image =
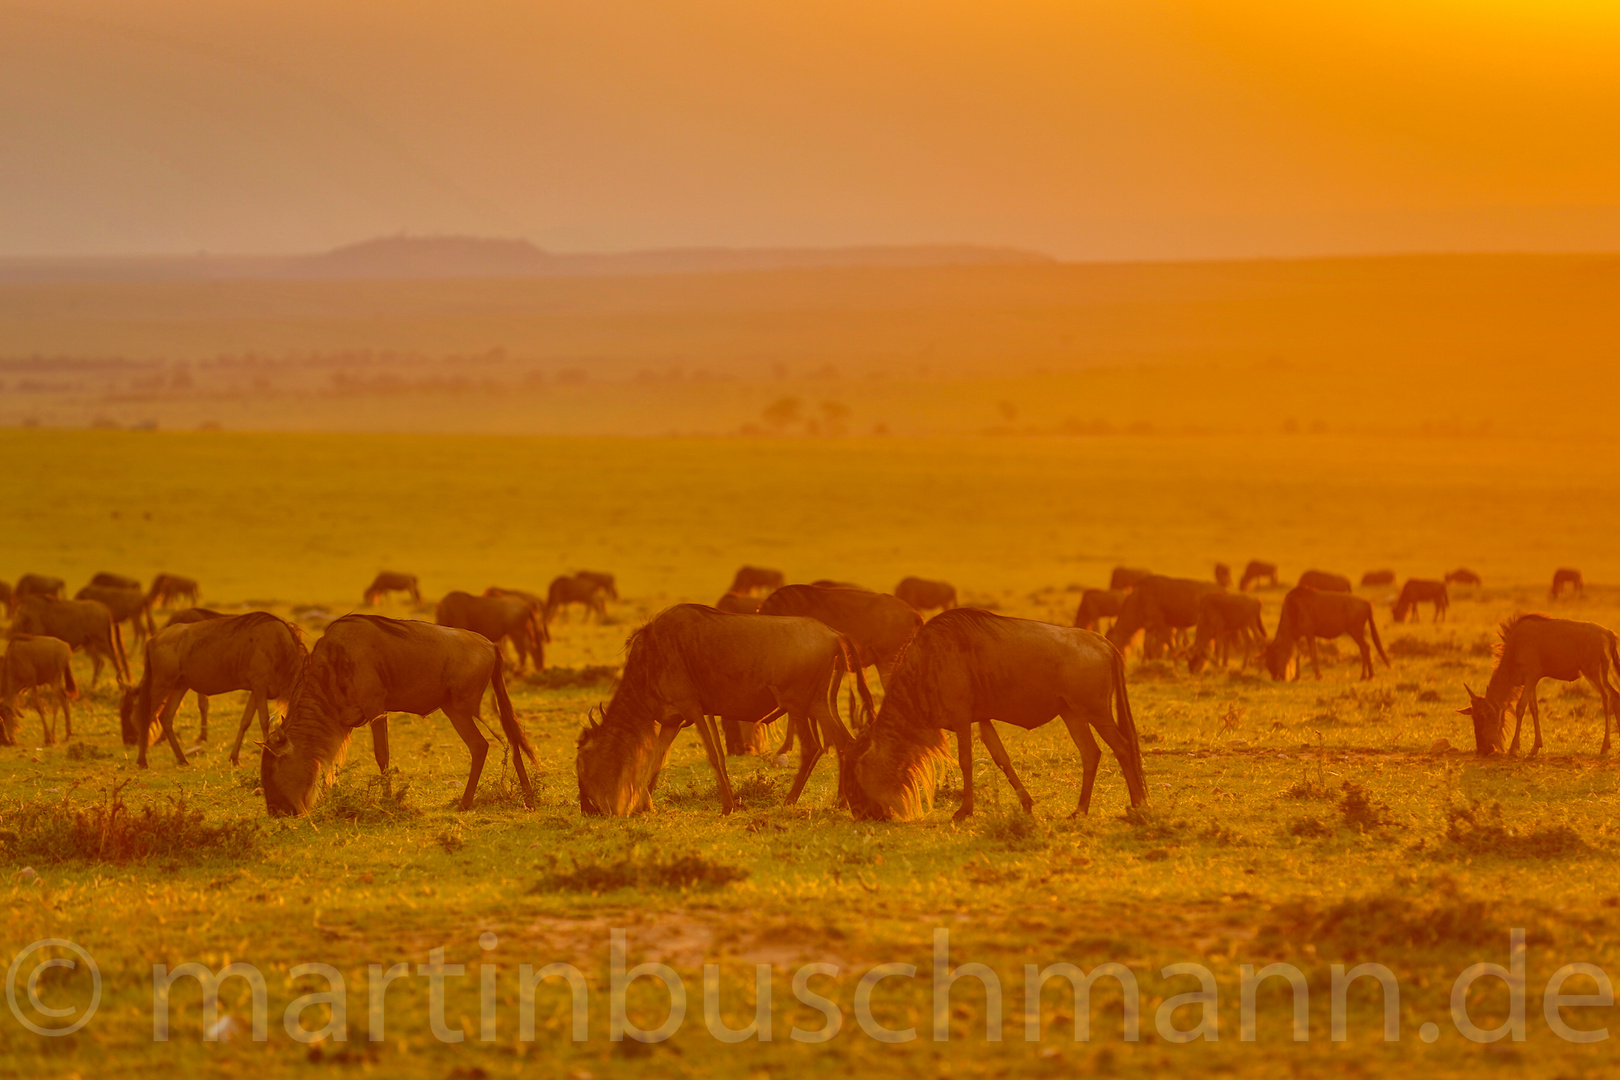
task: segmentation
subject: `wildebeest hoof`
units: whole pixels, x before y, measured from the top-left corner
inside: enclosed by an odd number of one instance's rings
[[[971,816],[971,811],[965,808],[958,811],[953,815],[952,821],[962,822]]]

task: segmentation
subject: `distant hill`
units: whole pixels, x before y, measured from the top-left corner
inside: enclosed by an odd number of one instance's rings
[[[816,268],[1029,265],[1054,263],[1050,256],[1020,249],[965,245],[871,246],[824,248],[690,248],[614,253],[552,253],[521,239],[395,236],[364,241],[315,255],[280,257],[223,256],[56,259],[0,259],[0,281],[432,279],[482,277],[551,277],[705,273]]]

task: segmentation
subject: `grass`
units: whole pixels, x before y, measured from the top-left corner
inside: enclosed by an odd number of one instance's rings
[[[1587,570],[1587,597],[1559,606],[1574,617],[1620,625],[1620,569],[1608,541],[1620,522],[1620,462],[1599,454],[1576,464],[1581,498],[1558,480],[1556,448],[1507,443],[1297,444],[1285,440],[755,443],[0,433],[0,495],[18,516],[0,539],[8,572],[55,571],[75,585],[97,570],[194,573],[209,604],[267,599],[343,612],[379,566],[418,572],[428,595],[494,583],[542,589],[552,574],[580,566],[615,571],[624,597],[608,626],[576,615],[553,625],[552,676],[509,680],[514,706],[537,747],[536,810],[523,810],[509,763],[493,748],[473,810],[458,811],[467,751],[441,715],[391,717],[392,778],[385,791],[360,732],[337,784],[310,819],[267,819],[252,747],[233,770],[221,745],[243,703],[237,694],[215,698],[216,730],[183,770],[162,753],[142,772],[119,741],[116,694],[79,659],[74,741],[0,752],[0,895],[8,906],[0,959],[47,936],[75,940],[99,960],[105,997],[91,1024],[70,1039],[44,1039],[0,1023],[0,1069],[14,1075],[311,1074],[317,1063],[408,1077],[552,1075],[847,1076],[883,1069],[922,1075],[1226,1072],[1279,1077],[1419,1068],[1435,1075],[1587,1075],[1612,1063],[1608,1042],[1581,1047],[1553,1038],[1540,1019],[1539,989],[1557,966],[1580,959],[1620,972],[1608,921],[1620,899],[1613,873],[1616,765],[1602,757],[1595,697],[1544,684],[1544,756],[1484,761],[1434,744],[1470,745],[1461,684],[1482,686],[1492,661],[1476,647],[1508,612],[1545,607],[1544,570],[1567,561]],[[830,757],[793,807],[780,803],[797,761],[731,760],[744,811],[720,818],[712,774],[695,737],[678,738],[650,817],[594,821],[578,813],[573,752],[587,710],[608,695],[626,632],[669,601],[714,599],[742,561],[884,586],[908,571],[939,575],[1017,615],[1062,620],[1115,561],[1201,575],[1215,558],[1238,565],[1250,554],[1350,572],[1387,564],[1416,576],[1466,562],[1488,585],[1456,595],[1449,623],[1402,626],[1394,667],[1359,685],[1351,648],[1296,683],[1129,662],[1152,803],[1130,814],[1115,762],[1105,755],[1089,817],[1073,817],[1081,760],[1063,726],[999,729],[1036,808],[1029,818],[983,748],[974,749],[977,817],[953,823],[962,790],[953,754],[933,814],[911,825],[858,824],[837,808]],[[269,984],[270,1040],[203,1043],[197,988],[175,987],[171,1042],[151,1042],[151,964],[253,962]],[[1099,985],[1091,1044],[1072,1042],[1072,1007],[1049,991],[1038,1044],[1021,1038],[1022,965],[1128,963],[1143,985],[1143,1041],[1120,1042],[1117,1000]],[[627,1049],[606,1039],[609,931],[625,930],[629,963],[665,962],[683,975],[690,999],[685,1026],[671,1042]],[[1530,1039],[1468,1045],[1446,1021],[1452,978],[1478,960],[1507,964],[1509,929],[1529,931]],[[365,1039],[368,965],[423,964],[436,947],[470,974],[446,980],[444,1017],[468,1037],[452,1048],[431,1034],[425,978],[394,984],[384,1042]],[[1007,1038],[983,1041],[985,998],[969,979],[954,991],[948,1046],[929,1039],[933,928],[949,928],[951,964],[986,963],[1002,978]],[[1403,1041],[1379,1042],[1377,998],[1351,993],[1349,1045],[1328,1040],[1329,964],[1386,963],[1402,980]],[[311,1049],[284,1036],[280,1010],[322,980],[289,972],[304,961],[332,964],[348,983],[350,1041]],[[1312,1042],[1287,1041],[1285,999],[1262,989],[1259,1045],[1237,1039],[1239,964],[1295,963],[1311,985]],[[1220,1041],[1176,1046],[1157,1037],[1153,1002],[1191,989],[1160,969],[1183,960],[1208,965],[1221,992]],[[699,994],[704,963],[720,965],[726,1023],[748,1022],[754,964],[774,965],[774,1041],[724,1046],[705,1033]],[[573,963],[591,984],[591,1040],[573,1044],[562,985],[537,990],[534,1042],[519,1040],[516,966]],[[882,962],[917,964],[918,978],[885,980],[874,999],[882,1023],[920,1028],[917,1041],[885,1047],[861,1034],[851,1009],[861,973]],[[824,1046],[787,1038],[823,1020],[791,994],[792,973],[807,962],[837,963],[841,973],[814,983],[844,1009],[844,1031]],[[1499,474],[1539,516],[1537,529],[1475,529],[1491,501],[1469,478]],[[478,964],[499,966],[497,1039],[479,1041]],[[637,983],[630,1015],[649,1028],[664,1016],[656,988]],[[220,1011],[246,1019],[247,985],[227,980]],[[176,722],[189,747],[197,722],[189,699]],[[67,995],[81,975],[54,972],[46,990]],[[1504,1001],[1482,983],[1481,1022]],[[1432,1047],[1415,1036],[1427,1019],[1444,1029]],[[1265,620],[1274,626],[1281,592],[1264,592]],[[1570,1022],[1596,1028],[1608,1014],[1596,1008]]]

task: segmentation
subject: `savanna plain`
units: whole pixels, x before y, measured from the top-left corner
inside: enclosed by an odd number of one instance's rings
[[[143,771],[120,741],[116,686],[78,656],[73,738],[46,747],[31,709],[0,760],[5,956],[47,937],[78,942],[100,965],[101,1008],[75,1035],[46,1038],[0,1023],[5,1072],[33,1076],[257,1071],[261,1076],[355,1074],[434,1077],[676,1075],[1068,1075],[1200,1070],[1260,1075],[1507,1072],[1576,1077],[1611,1065],[1611,1046],[1558,1039],[1543,1020],[1541,990],[1556,968],[1583,960],[1616,971],[1616,767],[1599,754],[1603,709],[1588,686],[1543,683],[1547,747],[1538,758],[1476,759],[1462,685],[1487,681],[1496,624],[1518,610],[1620,623],[1620,453],[1589,440],[1314,435],[919,439],[657,439],[61,431],[0,431],[6,574],[52,573],[76,588],[98,570],[197,577],[207,606],[278,611],[317,636],[382,568],[419,574],[427,602],[384,601],[380,613],[430,619],[432,596],[496,585],[542,590],[553,575],[582,567],[615,572],[622,597],[601,621],[575,611],[555,622],[544,671],[510,679],[516,712],[538,748],[537,808],[526,812],[499,745],[470,812],[455,810],[468,756],[443,716],[394,716],[392,790],[380,784],[364,732],[317,811],[304,820],[267,817],[252,743],[238,768],[226,758],[241,694],[215,698],[209,735],[182,768],[159,746]],[[1061,724],[1003,735],[1037,805],[1027,816],[981,747],[974,755],[979,812],[960,823],[957,766],[945,764],[934,812],[915,824],[860,824],[835,806],[836,765],[825,758],[797,806],[782,805],[792,766],[764,757],[729,759],[745,809],[722,818],[713,775],[696,739],[683,733],[650,816],[593,820],[578,812],[573,744],[591,706],[609,697],[627,633],[671,602],[715,600],[742,562],[783,568],[791,582],[827,577],[887,590],[905,573],[952,580],[965,603],[1068,625],[1080,594],[1121,562],[1194,578],[1255,556],[1278,562],[1286,581],[1308,568],[1432,577],[1467,564],[1485,584],[1456,590],[1448,621],[1392,624],[1388,589],[1368,589],[1392,664],[1360,683],[1353,648],[1328,652],[1323,678],[1278,684],[1259,671],[1129,660],[1129,691],[1143,743],[1151,802],[1130,815],[1118,766],[1106,759],[1089,816],[1072,817],[1081,761]],[[680,1031],[663,1043],[608,1039],[609,933],[623,928],[630,963],[667,962],[685,981],[689,1005]],[[1467,1042],[1447,1019],[1452,980],[1478,960],[1508,965],[1511,929],[1526,929],[1527,1039]],[[252,963],[267,979],[269,1038],[250,1038],[250,984],[227,978],[218,991],[226,1038],[208,1042],[197,983],[175,984],[168,1043],[153,1043],[152,965]],[[1077,1041],[1073,999],[1052,982],[1034,1028],[1025,1031],[1024,964],[1126,964],[1141,982],[1141,1038],[1124,1040],[1117,984],[1096,983],[1088,1041]],[[1216,1040],[1177,1044],[1160,1034],[1156,1010],[1199,980],[1160,972],[1171,963],[1203,963],[1217,979]],[[295,1041],[281,1026],[286,1004],[329,983],[294,967],[327,963],[347,982],[347,1040]],[[986,1040],[987,994],[970,978],[952,990],[946,1042],[933,1039],[934,932],[949,929],[950,965],[987,964],[1002,982],[1002,1039]],[[1400,978],[1399,1041],[1386,1042],[1376,983],[1364,979],[1347,995],[1348,1039],[1330,1040],[1330,964],[1384,963]],[[1295,964],[1309,982],[1309,1041],[1294,1042],[1287,983],[1271,979],[1257,993],[1255,1042],[1240,1040],[1240,965]],[[427,978],[413,975],[388,989],[385,1037],[367,1038],[368,966],[426,965],[435,949],[468,974],[445,979],[438,1033]],[[755,1017],[756,964],[770,965],[772,1041],[719,1042],[704,1028],[703,965],[719,965],[719,1019],[738,1029]],[[589,983],[588,1039],[575,1042],[565,981],[535,991],[532,1031],[522,1025],[518,965],[575,964]],[[875,1022],[918,1037],[887,1044],[863,1034],[852,1012],[862,974],[881,963],[915,964],[916,978],[887,977],[869,998]],[[829,1023],[792,993],[793,974],[812,962],[837,966],[808,984],[841,1010],[841,1031],[820,1044],[788,1037]],[[629,993],[629,1019],[648,1030],[664,1022],[669,998],[643,979]],[[1469,1013],[1484,1028],[1508,1015],[1505,984],[1476,982]],[[1584,596],[1548,602],[1551,570],[1569,563],[1586,572]],[[84,992],[84,967],[45,972],[41,1000]],[[480,1022],[480,964],[494,966],[494,1030]],[[1564,1011],[1577,1029],[1611,1024],[1612,1007]],[[176,721],[188,748],[196,742],[197,715],[189,700]],[[1175,1008],[1174,1027],[1196,1028],[1202,1006]],[[303,1010],[310,1031],[331,1019],[325,1004]],[[1261,592],[1271,628],[1283,591]]]

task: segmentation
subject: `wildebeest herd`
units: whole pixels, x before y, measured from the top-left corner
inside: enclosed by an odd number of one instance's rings
[[[1138,649],[1144,661],[1184,661],[1193,675],[1210,667],[1263,665],[1275,681],[1296,680],[1306,659],[1321,678],[1319,642],[1345,636],[1359,648],[1361,678],[1374,678],[1373,651],[1389,667],[1374,608],[1342,575],[1307,569],[1292,587],[1282,586],[1274,563],[1249,561],[1234,590],[1225,564],[1208,580],[1171,577],[1128,566],[1114,569],[1107,589],[1085,589],[1070,627],[962,606],[951,584],[907,576],[888,595],[831,579],[791,585],[779,571],[745,565],[715,605],[678,604],[629,634],[623,671],[609,701],[593,709],[577,741],[576,767],[580,810],[591,815],[626,815],[649,810],[678,732],[694,727],[716,776],[721,812],[740,806],[725,758],[762,749],[766,726],[785,716],[786,736],[775,757],[798,742],[799,764],[785,802],[795,803],[827,749],[837,757],[837,803],[860,819],[910,820],[928,812],[953,733],[962,773],[962,818],[973,812],[973,729],[1028,811],[1033,802],[992,722],[1033,729],[1061,717],[1079,751],[1083,768],[1075,813],[1087,813],[1104,743],[1122,770],[1132,807],[1147,800],[1141,748],[1127,690],[1126,652]],[[0,741],[15,746],[20,695],[30,691],[48,745],[56,734],[40,694],[52,695],[71,739],[69,701],[80,696],[69,661],[81,649],[93,659],[92,686],[108,665],[119,685],[122,736],[144,768],[154,738],[187,763],[173,720],[185,693],[196,694],[205,741],[210,695],[248,692],[230,758],[238,766],[247,732],[259,718],[261,791],[271,815],[306,814],[321,796],[356,729],[368,726],[386,783],[389,713],[446,713],[472,759],[459,806],[470,809],[491,746],[480,723],[481,703],[491,693],[526,805],[535,805],[527,767],[536,755],[507,695],[507,670],[542,669],[551,623],[573,605],[602,620],[619,596],[613,574],[582,571],[555,578],[545,595],[504,587],[448,592],[433,605],[434,622],[353,612],[329,623],[311,650],[300,627],[264,610],[230,614],[200,607],[197,582],[165,572],[148,587],[122,575],[99,573],[69,601],[63,580],[30,573],[0,592],[12,618],[0,672]],[[1533,755],[1544,746],[1536,690],[1541,679],[1590,680],[1603,700],[1605,754],[1620,720],[1620,657],[1615,633],[1597,624],[1528,613],[1502,623],[1496,663],[1483,695],[1466,689],[1479,754],[1518,753],[1524,713],[1534,721]],[[1460,568],[1439,579],[1408,578],[1390,605],[1393,622],[1405,622],[1428,604],[1436,621],[1446,618],[1452,585],[1479,586],[1479,575]],[[385,570],[362,593],[367,606],[397,592],[425,613],[416,576]],[[1286,588],[1274,633],[1268,635],[1255,589]],[[1585,589],[1579,571],[1561,567],[1552,579],[1551,599]],[[144,665],[134,680],[121,629],[127,624]],[[1363,574],[1362,587],[1395,585],[1392,571]],[[864,673],[874,667],[884,696],[876,706]],[[849,679],[847,724],[838,697]],[[286,702],[282,717],[272,720],[270,702]]]

